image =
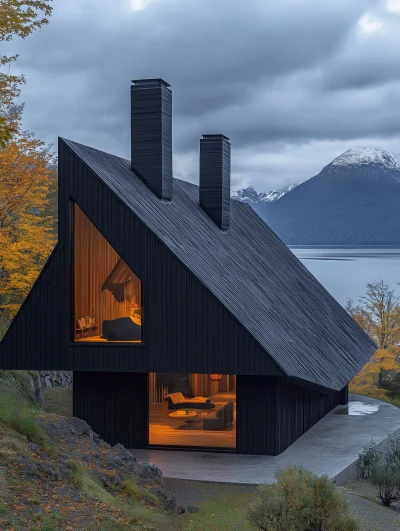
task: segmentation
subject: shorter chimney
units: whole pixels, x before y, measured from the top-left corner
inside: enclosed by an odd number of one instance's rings
[[[173,184],[172,167],[172,94],[169,84],[161,79],[132,80],[131,93],[131,167],[158,197],[165,200],[171,200]]]
[[[223,135],[204,135],[200,140],[200,190],[199,197],[201,206],[218,226],[221,230],[228,230],[230,223],[230,180],[231,158],[231,149],[229,138]]]

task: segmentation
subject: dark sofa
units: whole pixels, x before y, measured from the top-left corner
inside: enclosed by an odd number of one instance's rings
[[[169,410],[190,409],[213,409],[215,406],[208,398],[202,397],[187,398],[180,392],[176,392],[170,394],[165,397],[166,402],[167,401]]]
[[[232,425],[234,418],[234,402],[228,402],[219,408],[215,411],[209,413],[203,422],[203,430],[223,430],[227,428]]]

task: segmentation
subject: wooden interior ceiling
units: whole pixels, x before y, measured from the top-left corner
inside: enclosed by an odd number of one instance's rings
[[[129,316],[133,308],[141,308],[141,281],[133,272],[77,205],[74,204],[74,247],[73,251],[74,263],[74,293],[75,329],[77,325],[77,319],[87,316],[94,317],[98,328],[84,334],[75,330],[75,340],[100,340],[103,321]]]

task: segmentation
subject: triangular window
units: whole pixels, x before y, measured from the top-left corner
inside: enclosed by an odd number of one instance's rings
[[[73,241],[74,283],[74,340],[81,342],[90,342],[129,341],[138,342],[142,341],[142,289],[140,280],[118,254],[79,207],[75,203],[74,208],[74,236]]]

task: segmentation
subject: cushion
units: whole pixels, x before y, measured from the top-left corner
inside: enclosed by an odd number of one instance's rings
[[[78,328],[82,329],[87,327],[86,322],[84,317],[78,319]]]
[[[95,317],[89,317],[88,320],[88,324],[92,325],[95,324]]]
[[[178,404],[182,402],[185,402],[185,398],[183,394],[180,392],[175,392],[177,393],[172,393],[166,396],[166,398],[170,398],[173,404]]]
[[[137,314],[129,316],[132,321],[133,322],[138,325],[141,326],[141,319],[140,315],[136,315]]]
[[[194,401],[198,402],[203,403],[207,402],[208,398],[203,397],[199,396],[197,396],[195,397],[190,399],[190,401]]]

